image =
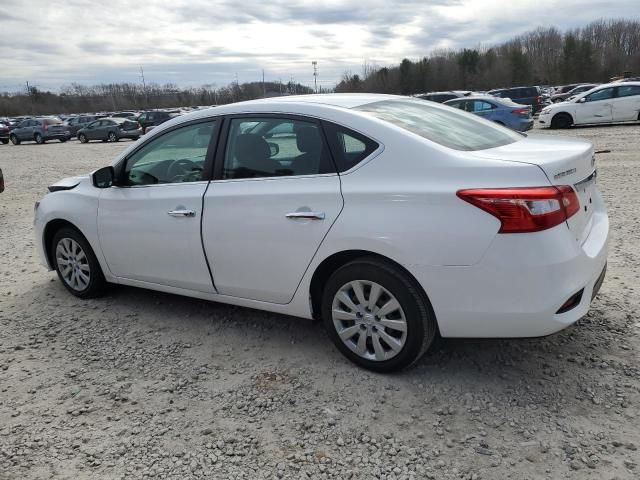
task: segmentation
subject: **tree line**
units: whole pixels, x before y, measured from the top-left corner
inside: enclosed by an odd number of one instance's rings
[[[458,89],[480,90],[521,85],[554,85],[582,82],[606,82],[612,77],[628,72],[640,73],[640,21],[622,20],[598,20],[581,28],[571,29],[563,32],[554,27],[540,27],[498,45],[454,50],[437,50],[419,59],[404,59],[396,66],[382,67],[366,63],[361,74],[345,73],[335,88],[335,92],[363,92],[409,94],[431,91]],[[156,85],[144,85],[133,83],[117,83],[89,86],[74,84],[64,87],[59,92],[43,91],[33,86],[21,93],[5,93],[0,96],[0,116],[35,115],[179,107],[183,106],[216,105],[271,96],[313,93],[311,88],[292,81],[287,83],[267,82],[232,83],[222,88],[206,85],[199,88],[180,88],[174,84]]]
[[[0,96],[0,116],[35,115],[42,115],[62,113],[78,113],[111,111],[157,109],[161,108],[168,109],[187,106],[204,106],[217,105],[272,96],[313,93],[312,89],[295,82],[282,83],[276,82],[252,82],[239,84],[235,82],[220,89],[209,85],[196,88],[181,88],[172,84],[159,85],[155,84],[145,85],[130,83],[116,83],[91,86],[73,84],[61,88],[60,92],[44,91],[32,86],[23,92],[17,93],[6,92]]]
[[[554,27],[541,27],[518,36],[499,45],[455,50],[437,50],[420,59],[403,59],[398,66],[387,67],[365,64],[361,75],[346,71],[334,91],[341,92],[364,92],[410,94],[432,91],[459,89],[468,90],[487,90],[493,88],[532,85],[556,85],[583,82],[607,82],[611,78],[631,71],[640,76],[640,22],[631,20],[599,20],[582,27],[562,32]]]

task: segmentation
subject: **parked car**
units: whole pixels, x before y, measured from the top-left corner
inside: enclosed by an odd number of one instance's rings
[[[128,112],[118,112],[111,115],[110,116],[110,117],[115,118],[127,118],[132,119],[136,118],[140,115],[139,114],[135,112],[131,112],[127,111]]]
[[[97,117],[93,115],[82,115],[74,117],[67,120],[66,123],[72,137],[76,137],[79,130],[86,127],[89,124],[97,120]]]
[[[9,135],[11,130],[13,130],[13,126],[8,122],[10,121],[0,121],[0,143],[5,144],[9,143]]]
[[[539,88],[534,86],[529,87],[515,87],[511,88],[490,90],[487,94],[500,98],[507,98],[519,104],[528,105],[532,106],[532,113],[535,114],[541,110],[544,106],[545,100]]]
[[[137,117],[137,121],[141,124],[143,133],[146,133],[148,127],[153,126],[157,126],[180,115],[181,114],[176,112],[158,111],[147,111],[142,113]]]
[[[307,318],[321,318],[336,347],[356,364],[377,371],[392,371],[412,364],[427,350],[437,331],[444,337],[526,337],[547,335],[567,327],[585,315],[604,278],[609,227],[606,209],[595,182],[592,144],[582,140],[524,136],[460,110],[430,102],[390,95],[326,95],[264,99],[194,112],[161,125],[109,165],[83,177],[73,177],[54,184],[35,210],[36,245],[45,266],[57,270],[61,282],[72,295],[86,299],[100,294],[108,282],[136,286]]]
[[[39,144],[43,144],[48,140],[58,140],[63,143],[71,138],[70,132],[67,125],[55,117],[43,117],[23,121],[15,128],[10,132],[9,137],[11,141],[14,145],[18,145],[24,141],[34,141]]]
[[[567,128],[573,125],[636,121],[640,121],[640,82],[630,82],[620,83],[616,82],[602,85],[580,94],[568,101],[555,104],[544,108],[541,113],[539,118],[540,124],[556,128]]]
[[[534,122],[531,111],[531,106],[517,104],[509,100],[486,96],[479,96],[475,97],[467,97],[460,99],[448,100],[445,104],[474,114],[517,131],[524,132],[530,130],[533,126]]]
[[[458,90],[456,91],[451,91],[433,92],[422,94],[413,95],[416,98],[432,101],[439,103],[443,103],[449,100],[462,97],[471,95],[478,92],[467,91],[463,90]]]
[[[142,135],[142,129],[140,125],[137,121],[132,121],[125,118],[111,118],[107,117],[93,122],[78,131],[77,137],[80,142],[85,143],[92,140],[100,140],[104,142],[116,142],[124,138],[136,140]]]
[[[551,96],[551,102],[556,103],[567,100],[567,99],[580,93],[582,93],[595,88],[598,84],[582,84],[562,93],[557,93]]]

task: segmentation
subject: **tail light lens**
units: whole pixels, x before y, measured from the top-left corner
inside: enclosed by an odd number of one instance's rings
[[[537,104],[541,104],[543,101],[543,97],[541,96],[537,96],[536,98],[536,102]]]
[[[46,130],[48,129],[48,124],[45,120],[42,124],[43,125],[43,129]]]
[[[524,115],[528,115],[529,113],[529,108],[521,108],[519,109],[515,109],[511,111],[511,113],[516,114]]]
[[[565,186],[499,188],[493,189],[473,189],[461,190],[456,193],[458,197],[485,211],[499,219],[501,223],[501,227],[498,233],[521,233],[542,231],[553,227],[565,221],[580,210],[578,197],[571,186]]]

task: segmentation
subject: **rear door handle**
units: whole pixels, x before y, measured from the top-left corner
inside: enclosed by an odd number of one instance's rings
[[[168,215],[175,217],[195,217],[196,213],[192,210],[188,210],[180,209],[178,210],[173,210],[168,212]]]
[[[301,219],[325,220],[325,214],[326,213],[322,212],[297,211],[297,212],[286,213],[286,218],[294,219],[303,218]]]

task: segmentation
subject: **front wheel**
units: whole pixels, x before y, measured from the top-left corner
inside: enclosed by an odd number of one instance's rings
[[[559,113],[554,116],[551,121],[551,128],[556,129],[565,129],[571,126],[573,122],[571,116],[565,113]]]
[[[21,141],[20,140],[17,136],[12,134],[11,136],[10,134],[10,139],[13,145],[20,145]]]
[[[78,137],[79,141],[82,143],[87,143],[88,141],[88,140],[85,134],[80,134]]]
[[[436,334],[436,319],[426,295],[408,274],[392,264],[373,258],[366,258],[351,262],[334,272],[325,286],[322,299],[322,315],[325,327],[330,337],[338,349],[353,362],[367,369],[379,372],[389,372],[399,370],[416,362],[430,346]]]
[[[82,298],[92,298],[101,295],[107,285],[98,261],[91,247],[83,236],[76,229],[64,227],[55,233],[51,246],[51,257],[58,276],[67,290],[75,296]]]

